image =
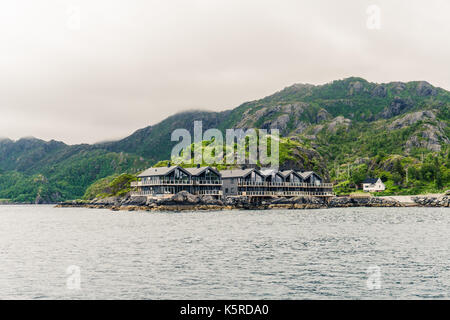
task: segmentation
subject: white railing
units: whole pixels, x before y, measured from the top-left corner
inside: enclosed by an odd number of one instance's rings
[[[238,195],[245,196],[282,196],[280,197],[287,196],[334,196],[334,192],[312,192],[290,191],[241,191]],[[169,196],[174,194],[169,193],[161,194],[154,193],[150,191],[132,191],[130,196],[151,196],[162,195]],[[218,190],[201,190],[193,194],[198,195],[212,195],[221,196],[223,191]]]
[[[147,186],[164,185],[222,185],[222,180],[147,180],[145,181],[135,181],[131,182],[131,187]],[[330,183],[323,183],[319,185],[314,184],[302,183],[280,182],[281,183],[271,182],[242,181],[238,183],[238,186],[243,187],[285,187],[289,188],[293,187],[314,188],[331,188],[334,186]]]
[[[246,196],[334,196],[334,193],[330,192],[320,192],[288,191],[241,191],[240,190],[239,195]]]
[[[330,183],[322,183],[319,185],[306,183],[302,183],[280,182],[268,182],[246,181],[242,181],[237,184],[240,186],[246,187],[244,186],[255,187],[259,186],[266,187],[294,187],[315,188],[331,188],[334,186]]]
[[[142,196],[153,195],[154,193],[150,191],[132,191],[131,194],[131,196]]]
[[[147,186],[162,185],[191,185],[193,184],[192,180],[148,180],[144,181],[131,182],[131,187]]]
[[[193,180],[194,184],[201,185],[221,185],[222,183],[222,181],[220,180]]]
[[[222,195],[222,191],[220,190],[200,190],[194,193],[196,195]]]
[[[168,196],[175,195],[172,193],[164,193],[166,194],[155,193],[151,191],[147,190],[143,191],[133,191],[131,192],[131,196],[151,196],[164,195]],[[194,192],[194,195],[211,195],[211,196],[215,195],[220,196],[222,195],[222,191],[220,190],[200,190],[196,192]]]
[[[173,196],[173,194],[169,193],[162,193],[164,194],[158,193],[153,193],[149,191],[133,191],[129,194],[131,194],[131,196],[148,196],[158,198],[169,198]]]
[[[162,179],[160,180],[155,180],[135,181],[130,183],[131,187],[147,186],[164,185],[221,185],[223,181],[217,180],[168,180]]]

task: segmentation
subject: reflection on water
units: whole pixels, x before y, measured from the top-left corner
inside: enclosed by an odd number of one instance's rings
[[[0,206],[0,299],[113,299],[299,299],[433,298],[448,299],[450,295],[450,210],[446,208],[351,208],[320,210],[290,210],[168,213],[128,212],[75,208],[56,209],[50,206]]]

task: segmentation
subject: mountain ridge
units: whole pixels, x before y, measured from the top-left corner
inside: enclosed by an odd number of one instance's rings
[[[340,166],[376,157],[387,158],[396,154],[413,162],[422,153],[443,153],[448,155],[450,111],[450,92],[424,81],[373,83],[358,77],[351,77],[319,85],[293,84],[263,98],[246,102],[233,109],[218,112],[201,110],[190,110],[175,114],[158,123],[137,130],[123,139],[101,143],[68,145],[56,140],[46,141],[34,138],[23,138],[18,140],[0,139],[0,198],[31,201],[38,197],[53,201],[80,197],[89,185],[101,178],[123,172],[135,172],[159,161],[169,158],[171,149],[176,142],[170,142],[170,133],[177,128],[184,128],[192,132],[194,120],[202,120],[204,131],[210,128],[217,128],[223,131],[229,128],[242,128],[279,129],[283,136],[297,143],[296,147],[304,151],[295,152],[291,149],[286,149],[288,153],[296,154],[297,159],[290,159],[290,165],[301,163],[309,169],[315,169],[310,158],[312,154],[319,154],[326,163],[336,163]],[[344,179],[328,165],[330,176],[338,182]],[[17,179],[30,182],[27,188],[17,186]],[[34,186],[34,180],[48,183]],[[37,179],[35,175],[42,175],[45,179]],[[378,173],[371,170],[365,175]]]

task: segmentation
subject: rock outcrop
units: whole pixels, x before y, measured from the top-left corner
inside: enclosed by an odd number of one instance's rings
[[[437,94],[436,90],[432,85],[425,81],[420,81],[417,85],[416,91],[419,96],[423,96],[424,97],[429,96],[433,96]]]
[[[99,199],[91,201],[74,201],[59,203],[58,207],[77,207],[100,208],[107,208],[116,211],[122,210],[129,211],[175,211],[224,210],[241,209],[248,210],[283,209],[310,209],[333,208],[358,207],[397,207],[412,206],[393,199],[389,199],[378,197],[334,197],[328,200],[319,197],[303,196],[289,198],[279,197],[266,198],[263,201],[255,202],[244,196],[239,196],[227,197],[224,201],[208,196],[199,196],[193,195],[187,192],[181,192],[171,197],[164,199],[153,199],[147,200],[146,197],[127,197],[120,199],[115,199],[109,198],[99,202]],[[450,195],[443,195],[439,197],[411,197],[417,206],[436,207],[449,207],[450,203]]]
[[[436,116],[434,112],[430,110],[424,110],[426,111],[421,111],[408,114],[401,118],[396,120],[389,125],[388,128],[389,130],[402,129],[420,121],[432,120],[436,120]]]
[[[387,93],[387,90],[385,86],[381,85],[376,85],[374,89],[372,91],[372,96],[376,97],[380,97],[382,98],[386,97]]]
[[[436,197],[414,197],[412,198],[414,202],[421,206],[430,207],[450,207],[450,195],[442,195],[444,196]]]
[[[332,118],[331,114],[324,109],[323,108],[319,110],[316,117],[316,120],[319,124],[319,122],[326,121],[332,119]]]
[[[381,117],[384,118],[388,119],[401,114],[405,112],[413,106],[413,102],[410,98],[404,99],[399,97],[395,97],[392,103],[387,107],[384,110],[381,114]]]
[[[441,141],[445,142],[447,145],[450,141],[446,134],[443,131],[440,126],[433,125],[429,124],[423,124],[423,130],[413,135],[407,140],[406,145],[406,149],[408,152],[414,147],[421,148],[425,148],[432,151],[440,151],[442,147],[441,145]]]
[[[348,128],[351,124],[352,121],[342,116],[339,116],[335,118],[328,124],[328,130],[331,132],[336,133],[336,132],[339,127],[343,127]]]
[[[349,95],[353,95],[359,93],[363,90],[364,86],[363,85],[360,81],[354,81],[356,82],[351,82],[349,85]]]
[[[328,205],[331,207],[400,207],[404,206],[399,202],[394,200],[389,200],[376,197],[359,198],[347,197],[335,197],[331,199]]]

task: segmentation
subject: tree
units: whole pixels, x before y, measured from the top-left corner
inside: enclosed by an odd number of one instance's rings
[[[358,168],[352,171],[351,177],[351,181],[357,186],[361,184],[367,176],[367,168],[368,170],[366,163]]]
[[[418,173],[417,169],[413,166],[412,166],[408,168],[408,177],[410,180],[413,179],[417,180],[418,178]]]
[[[442,189],[443,187],[443,181],[441,172],[439,171],[436,176],[435,183],[437,189]]]
[[[394,163],[394,167],[393,169],[394,173],[398,173],[401,177],[404,177],[406,173],[400,161],[400,159],[397,159]]]
[[[401,185],[403,182],[404,178],[406,175],[406,173],[399,159],[398,159],[394,162],[393,173],[393,179],[396,185]]]
[[[393,176],[393,180],[396,185],[398,185],[402,184],[403,180],[403,177],[397,172],[393,172],[395,173],[391,176]]]

